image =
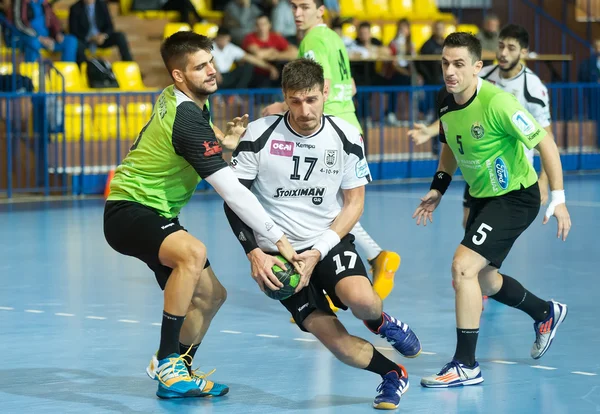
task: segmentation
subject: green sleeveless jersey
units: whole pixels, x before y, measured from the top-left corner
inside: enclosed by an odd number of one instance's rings
[[[176,217],[182,208],[190,199],[201,179],[227,166],[222,157],[222,152],[211,126],[210,113],[207,105],[203,110],[191,99],[172,85],[162,92],[155,105],[150,119],[140,133],[123,162],[118,166],[111,182],[108,200],[124,200],[137,202],[155,210],[166,218]]]
[[[438,105],[440,121],[440,141],[446,143],[454,154],[465,180],[470,185],[470,193],[473,197],[480,198],[499,196],[511,191],[529,187],[537,181],[537,174],[527,159],[522,143],[531,150],[548,134],[522,106],[512,94],[505,92],[488,82],[479,79],[476,93],[465,105],[459,105],[455,102],[454,97],[443,88],[438,95]]]
[[[325,25],[320,25],[309,30],[299,46],[299,57],[310,58],[322,65],[324,72],[324,78],[330,80],[330,86],[329,95],[324,108],[325,114],[333,115],[343,119],[363,132],[355,113],[352,90],[352,78],[347,51],[339,35]]]

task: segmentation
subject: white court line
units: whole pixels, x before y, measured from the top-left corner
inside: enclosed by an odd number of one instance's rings
[[[43,310],[27,309],[23,312],[31,313],[40,314],[40,313],[44,313],[44,311]]]
[[[57,316],[72,317],[76,315],[69,313],[55,313],[56,317]]]
[[[570,373],[574,374],[588,376],[595,376],[598,374],[594,373],[579,371],[573,371]]]
[[[493,363],[495,363],[509,365],[515,365],[518,363],[513,361],[495,360],[490,361]]]
[[[421,354],[426,355],[436,355],[436,353],[435,352],[421,351]]]
[[[376,346],[375,348],[379,350],[388,351],[395,351],[395,349],[394,348],[388,347]]]
[[[238,331],[226,330],[222,330],[219,332],[223,333],[234,334],[240,334],[243,332]]]
[[[274,338],[278,338],[280,337],[276,335],[262,334],[256,334],[257,337]]]
[[[0,306],[0,310],[8,310],[6,311],[14,310],[14,308],[12,307],[6,307]]]
[[[117,321],[120,322],[125,323],[129,323],[134,324],[139,323],[139,321],[135,320],[121,319]]]
[[[108,319],[106,317],[94,316],[86,316],[87,319],[100,320],[104,320]]]
[[[316,339],[308,338],[293,338],[294,341],[309,342],[316,342]]]
[[[532,368],[546,370],[555,370],[558,368],[545,366],[539,365],[535,365],[530,367]]]
[[[163,324],[159,323],[153,323],[151,325],[156,326],[160,326]]]

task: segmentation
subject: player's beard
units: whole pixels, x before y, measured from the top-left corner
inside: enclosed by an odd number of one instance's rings
[[[302,118],[297,118],[299,119],[294,119],[296,126],[302,131],[310,131],[315,130],[318,126],[319,122],[319,118],[310,119]]]
[[[513,62],[511,62],[508,68],[504,69],[501,67],[498,68],[501,70],[501,71],[506,73],[511,71],[519,64],[520,60],[521,59],[517,59]]]
[[[216,84],[209,87],[206,87],[204,83],[200,86],[186,80],[186,85],[190,91],[194,96],[198,98],[204,96],[208,96],[216,92],[217,88]]]

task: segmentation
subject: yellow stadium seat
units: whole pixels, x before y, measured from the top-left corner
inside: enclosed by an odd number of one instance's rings
[[[127,117],[127,138],[131,139],[135,139],[149,120],[153,109],[153,106],[151,102],[136,102],[134,103],[128,103],[126,107]]]
[[[38,62],[22,62],[19,66],[19,74],[31,78],[34,88],[35,92],[39,91],[39,86],[40,77],[39,66]]]
[[[444,37],[446,37],[452,33],[454,33],[456,30],[456,26],[455,26],[451,24],[447,24],[446,26],[445,24]]]
[[[120,10],[121,15],[128,15],[131,10],[133,0],[119,0]]]
[[[422,46],[432,35],[432,28],[430,24],[413,23],[411,26],[411,40],[414,46],[416,51],[419,52]]]
[[[80,69],[80,87],[82,90],[89,89],[89,86],[87,74],[87,62],[82,62]]]
[[[164,28],[163,34],[163,38],[166,38],[177,32],[182,31],[191,31],[191,28],[189,24],[185,23],[167,23]]]
[[[390,14],[389,5],[388,0],[364,0],[365,17],[368,19],[385,19],[389,18]]]
[[[210,38],[215,38],[217,34],[219,26],[213,23],[196,23],[193,28],[193,32],[206,36]]]
[[[92,139],[92,110],[90,104],[79,105],[81,104],[66,104],[64,108],[65,114],[64,124],[65,132],[65,141],[69,142],[74,141],[81,141],[83,132],[83,138],[86,142]]]
[[[477,34],[479,32],[479,28],[477,25],[471,24],[459,24],[457,27],[457,31],[462,32],[469,32],[473,34]]]
[[[12,74],[13,70],[13,68],[12,63],[2,62],[0,64],[0,75],[7,75]]]
[[[413,12],[413,0],[389,0],[389,8],[392,18],[396,19],[407,18],[412,16]]]
[[[436,0],[418,0],[413,3],[413,20],[441,20],[447,22],[454,21],[454,16],[450,13],[441,13],[437,6]]]
[[[342,35],[347,37],[353,40],[355,40],[357,36],[357,31],[356,26],[350,23],[344,23],[342,26]]]
[[[390,45],[391,42],[395,39],[397,32],[397,25],[393,23],[388,23],[383,26],[382,35],[382,43],[386,46]]]
[[[123,107],[119,106],[115,103],[103,103],[94,105],[94,130],[96,140],[106,141],[107,140],[116,140],[118,135],[121,140],[127,139],[127,128],[125,114]]]
[[[363,18],[365,14],[364,6],[362,0],[340,0],[339,5],[340,3],[340,13],[342,17],[352,17]]]
[[[76,63],[66,62],[54,62],[53,65],[56,70],[50,70],[48,78],[47,90],[51,92],[62,92],[63,90],[67,92],[76,92],[81,90],[81,74],[79,68]]]
[[[142,80],[140,69],[136,62],[114,62],[112,66],[115,75],[120,89],[126,91],[137,91],[146,90]]]
[[[211,10],[210,6],[210,2],[203,0],[191,0],[191,2],[194,6],[196,10],[203,18],[221,20],[223,17],[223,12],[219,11]]]
[[[370,30],[372,38],[382,41],[382,29],[380,25],[373,24],[372,26],[371,24],[371,30]]]

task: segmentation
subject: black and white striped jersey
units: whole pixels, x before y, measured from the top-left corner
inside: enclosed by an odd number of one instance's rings
[[[342,119],[327,115],[323,115],[320,129],[311,136],[303,136],[294,131],[288,120],[289,114],[267,116],[251,123],[233,154],[231,167],[239,179],[253,180],[252,191],[276,224],[284,231],[293,247],[298,250],[310,247],[330,226],[342,209],[337,195],[341,190],[350,189],[365,185],[372,180],[365,155],[362,136],[358,129]],[[255,233],[259,247],[265,251],[276,251],[275,245]]]

